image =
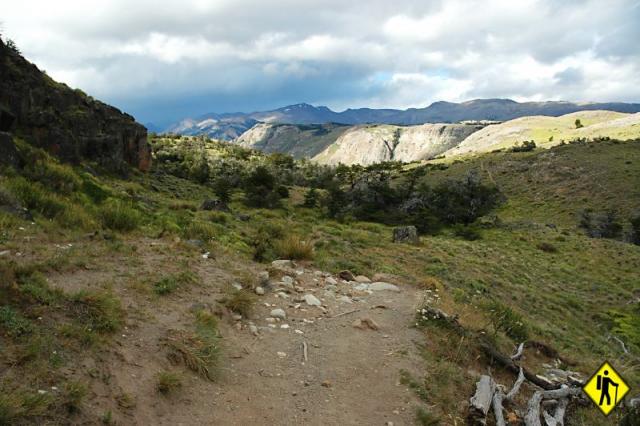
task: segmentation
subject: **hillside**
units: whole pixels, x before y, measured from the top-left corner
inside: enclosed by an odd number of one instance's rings
[[[0,39],[0,108],[3,118],[2,130],[12,131],[34,145],[43,148],[66,161],[77,162],[84,160],[95,161],[113,170],[125,170],[129,164],[144,171],[150,169],[151,153],[147,141],[147,130],[130,116],[111,106],[107,105],[88,96],[80,90],[73,90],[65,85],[54,81],[15,51],[8,47]]]
[[[537,116],[520,118],[495,125],[490,125],[468,137],[457,146],[446,152],[445,156],[452,157],[458,155],[486,152],[498,149],[510,148],[515,144],[525,141],[534,140],[537,146],[548,147],[579,138],[592,139],[602,137],[608,137],[623,140],[632,139],[640,137],[640,114],[627,114],[608,111],[584,111],[569,114],[558,117],[549,117]],[[582,128],[576,128],[576,120],[580,120]]]
[[[368,165],[388,161],[396,161],[409,162],[429,159],[438,155],[459,144],[469,135],[479,130],[482,126],[451,124],[423,124],[425,125],[403,127],[387,125],[376,125],[358,126],[351,128],[340,136],[337,140],[312,159],[321,164],[337,165],[341,163],[349,165],[354,164]]]
[[[484,353],[487,342],[507,355],[523,340],[529,342],[520,365],[548,378],[556,364],[585,378],[605,359],[613,362],[634,389],[640,384],[637,297],[640,247],[618,239],[589,238],[578,225],[581,209],[617,209],[626,233],[640,205],[640,141],[576,143],[526,153],[492,153],[446,165],[429,165],[408,170],[355,168],[339,171],[246,150],[234,145],[185,137],[152,139],[155,162],[149,175],[132,174],[129,180],[85,173],[83,166],[69,167],[19,141],[22,168],[3,169],[0,179],[0,274],[3,278],[0,288],[0,424],[82,423],[197,424],[334,424],[390,422],[397,424],[464,424],[469,400],[479,375],[488,372],[509,387],[516,376]],[[468,225],[445,222],[436,232],[430,221],[418,245],[392,242],[395,217],[384,209],[385,197],[404,197],[414,178],[438,191],[458,191],[471,170],[499,188],[505,200]],[[591,406],[572,401],[567,415],[571,424],[605,425],[627,413],[618,409],[606,420]],[[515,403],[517,420],[536,387],[527,381]],[[438,210],[466,208],[454,201],[433,211],[444,222],[452,219]],[[456,325],[420,312],[442,312],[457,316]],[[312,203],[308,187],[320,187],[318,198]],[[349,193],[367,204],[350,205]],[[534,341],[558,351],[540,352]],[[223,204],[202,201],[229,198]]]
[[[297,158],[312,158],[334,143],[344,132],[348,130],[350,126],[335,124],[295,125],[264,123],[259,123],[239,136],[234,142],[245,148],[257,149],[267,153],[285,153]]]
[[[233,134],[240,134],[252,127],[255,122],[290,124],[314,124],[337,123],[354,125],[374,123],[400,125],[419,125],[427,123],[454,123],[467,120],[482,120],[505,121],[521,117],[538,115],[551,116],[558,116],[580,111],[603,110],[630,113],[640,112],[640,104],[610,103],[576,103],[555,101],[543,102],[526,102],[520,103],[507,99],[479,99],[461,103],[436,102],[424,108],[411,108],[406,110],[359,108],[336,112],[324,106],[313,106],[305,103],[292,105],[273,110],[248,113],[209,114],[196,118],[188,118],[167,128],[166,132],[188,135],[202,134],[225,140],[233,139]]]

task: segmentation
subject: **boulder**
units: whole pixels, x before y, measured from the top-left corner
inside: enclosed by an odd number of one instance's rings
[[[354,281],[361,283],[370,283],[371,281],[372,280],[363,275],[359,275],[354,278]]]
[[[270,312],[270,316],[273,318],[286,319],[286,313],[283,309],[277,308],[278,309],[274,309]]]
[[[353,273],[347,270],[343,270],[337,275],[342,279],[348,281],[354,281],[355,279],[355,277]]]
[[[307,305],[312,306],[321,306],[322,304],[320,300],[316,297],[315,296],[310,294],[306,294],[303,298]]]
[[[396,285],[384,282],[374,282],[368,286],[368,289],[374,291],[393,291],[398,292],[401,290]]]
[[[417,244],[419,243],[419,239],[416,227],[414,226],[404,226],[398,227],[393,228],[393,243],[404,243]]]

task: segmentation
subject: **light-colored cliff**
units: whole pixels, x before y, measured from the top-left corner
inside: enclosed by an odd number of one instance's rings
[[[312,159],[323,164],[361,164],[366,165],[386,161],[397,161],[408,162],[426,159],[436,156],[459,144],[468,136],[481,128],[480,126],[457,124],[423,124],[425,125],[401,127],[403,126],[381,125],[357,126],[346,132],[331,145]]]

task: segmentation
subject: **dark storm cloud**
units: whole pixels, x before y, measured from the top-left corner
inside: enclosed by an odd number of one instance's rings
[[[385,1],[349,2],[334,0],[294,0],[260,1],[255,0],[111,1],[74,1],[44,2],[28,0],[2,5],[4,28],[28,57],[55,77],[135,114],[140,121],[166,122],[211,111],[259,110],[302,101],[328,105],[337,109],[354,106],[393,107],[423,106],[440,99],[456,101],[477,97],[511,97],[520,100],[543,99],[639,101],[640,97],[640,53],[636,43],[640,36],[640,4],[637,0],[585,1],[520,0]]]

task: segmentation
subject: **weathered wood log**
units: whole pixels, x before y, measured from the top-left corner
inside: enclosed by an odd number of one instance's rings
[[[501,385],[497,385],[496,390],[493,397],[493,409],[495,417],[496,426],[506,426],[503,411],[503,401],[505,397]]]
[[[565,387],[559,389],[535,392],[528,403],[527,410],[524,420],[525,426],[542,426],[540,419],[541,414],[540,412],[542,399],[554,399],[558,400],[567,399],[567,404],[569,396],[578,396],[582,392],[581,388],[571,387]],[[564,418],[564,413],[566,410],[566,405],[559,414],[556,409],[556,415],[562,414],[562,418]],[[558,423],[555,415],[551,417],[556,425],[563,423]],[[546,417],[545,420],[549,424]]]
[[[484,351],[487,356],[510,371],[515,374],[519,374],[521,368],[515,364],[511,358],[501,353],[487,342],[480,344],[480,348]],[[532,383],[546,390],[558,389],[557,387],[547,380],[542,379],[537,376],[526,369],[522,368],[523,373],[526,379]]]
[[[474,425],[486,425],[486,419],[488,411],[491,407],[496,387],[495,381],[489,375],[482,375],[476,384],[476,391],[470,400],[468,420],[469,424]]]
[[[514,361],[515,361],[519,360],[522,356],[524,348],[524,342],[522,343],[520,343],[515,353],[511,356],[511,360]]]
[[[512,401],[519,391],[519,390],[525,379],[524,371],[522,367],[520,367],[520,369],[518,377],[512,388],[508,393],[506,396],[506,400]]]

